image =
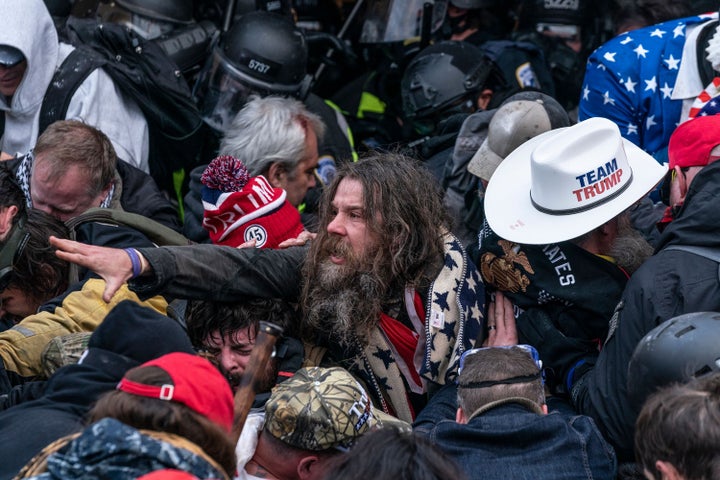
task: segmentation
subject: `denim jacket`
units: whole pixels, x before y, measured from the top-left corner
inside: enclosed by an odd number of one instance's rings
[[[453,384],[449,384],[439,391],[417,418],[413,429],[427,437],[458,463],[470,480],[476,479],[491,480],[495,479],[508,480],[614,479],[617,471],[616,457],[612,448],[602,437],[591,418],[574,414],[567,404],[551,398],[549,402],[552,412],[544,416],[517,402],[502,403],[472,418],[468,424],[455,423],[457,387]]]

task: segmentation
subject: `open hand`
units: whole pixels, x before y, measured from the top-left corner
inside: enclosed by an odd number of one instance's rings
[[[127,253],[121,249],[96,246],[50,236],[50,244],[56,248],[56,255],[61,259],[78,265],[93,271],[105,280],[106,285],[103,295],[103,300],[109,303],[118,289],[132,277],[132,263]]]

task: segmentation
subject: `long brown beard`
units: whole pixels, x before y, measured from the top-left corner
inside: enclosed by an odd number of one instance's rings
[[[311,269],[311,275],[306,279],[309,283],[304,300],[305,310],[305,327],[314,335],[320,334],[347,347],[355,343],[356,339],[365,345],[373,328],[377,327],[383,302],[388,292],[390,273],[378,257],[377,252],[368,252],[358,259],[343,241],[334,237],[327,237],[314,260]],[[345,258],[345,264],[337,265],[328,260],[331,253]]]

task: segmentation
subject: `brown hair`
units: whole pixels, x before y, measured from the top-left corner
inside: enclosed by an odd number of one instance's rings
[[[324,478],[330,480],[404,479],[423,480],[443,480],[447,479],[460,480],[465,479],[466,475],[452,459],[427,439],[411,432],[403,432],[391,427],[370,432],[362,436],[347,454],[337,457]]]
[[[69,237],[68,229],[63,222],[50,215],[32,208],[29,213],[25,228],[29,234],[28,241],[13,268],[13,274],[10,286],[20,290],[40,305],[65,291],[68,285],[69,271],[69,263],[55,256],[55,248],[49,244],[49,235],[64,239]]]
[[[510,348],[491,348],[480,350],[465,357],[463,370],[458,379],[458,404],[468,416],[487,404],[512,397],[524,398],[541,405],[545,404],[544,389],[537,365],[527,352],[517,347]],[[504,380],[516,377],[532,376],[539,375],[536,379],[525,382],[493,385],[477,388],[463,386],[471,383]]]
[[[317,240],[312,243],[306,265],[306,278],[312,278],[318,263],[318,254],[322,251],[323,241],[328,237],[327,226],[332,220],[331,205],[341,181],[347,178],[362,183],[365,220],[370,231],[375,234],[384,248],[379,249],[372,264],[374,269],[389,269],[395,286],[411,285],[417,287],[429,282],[438,272],[444,257],[444,245],[443,236],[448,226],[448,216],[442,202],[442,196],[437,183],[430,173],[415,160],[399,154],[389,153],[376,153],[355,163],[345,163],[339,169],[333,181],[323,194],[320,210]],[[304,297],[308,291],[305,284]]]
[[[125,424],[135,428],[171,433],[185,438],[197,445],[220,465],[232,479],[236,468],[235,447],[229,435],[222,427],[186,406],[175,402],[139,396],[117,390],[102,396],[89,413],[89,421],[94,422],[107,417],[116,419]],[[153,367],[131,369],[126,373],[125,378],[140,383],[151,385],[173,384],[171,377],[162,369]]]
[[[283,337],[292,336],[298,320],[295,308],[283,299],[270,299],[255,297],[249,297],[230,303],[202,300],[195,300],[188,302],[185,314],[188,334],[192,343],[196,348],[202,347],[211,333],[217,331],[222,335],[230,336],[241,330],[250,329],[250,339],[254,338],[261,320],[270,321],[283,328]]]
[[[75,165],[82,169],[89,177],[87,185],[87,195],[93,197],[98,195],[113,181],[117,162],[116,153],[111,142],[105,134],[99,130],[80,121],[72,120],[63,120],[52,123],[39,137],[34,149],[35,163],[41,162],[49,166],[52,178],[60,178],[65,174],[70,166]]]
[[[644,405],[637,419],[635,437],[635,451],[637,459],[643,468],[652,474],[654,478],[662,478],[655,465],[658,460],[671,463],[686,480],[708,480],[720,478],[720,374],[715,373],[692,381],[685,385],[673,385],[659,390],[650,396]]]

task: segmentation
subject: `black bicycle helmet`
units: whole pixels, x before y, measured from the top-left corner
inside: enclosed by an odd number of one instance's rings
[[[661,386],[676,382],[684,382],[707,373],[720,371],[720,313],[712,312],[699,312],[681,315],[667,320],[649,332],[638,344],[629,363],[627,383],[629,397],[632,405],[639,410],[647,397]]]

